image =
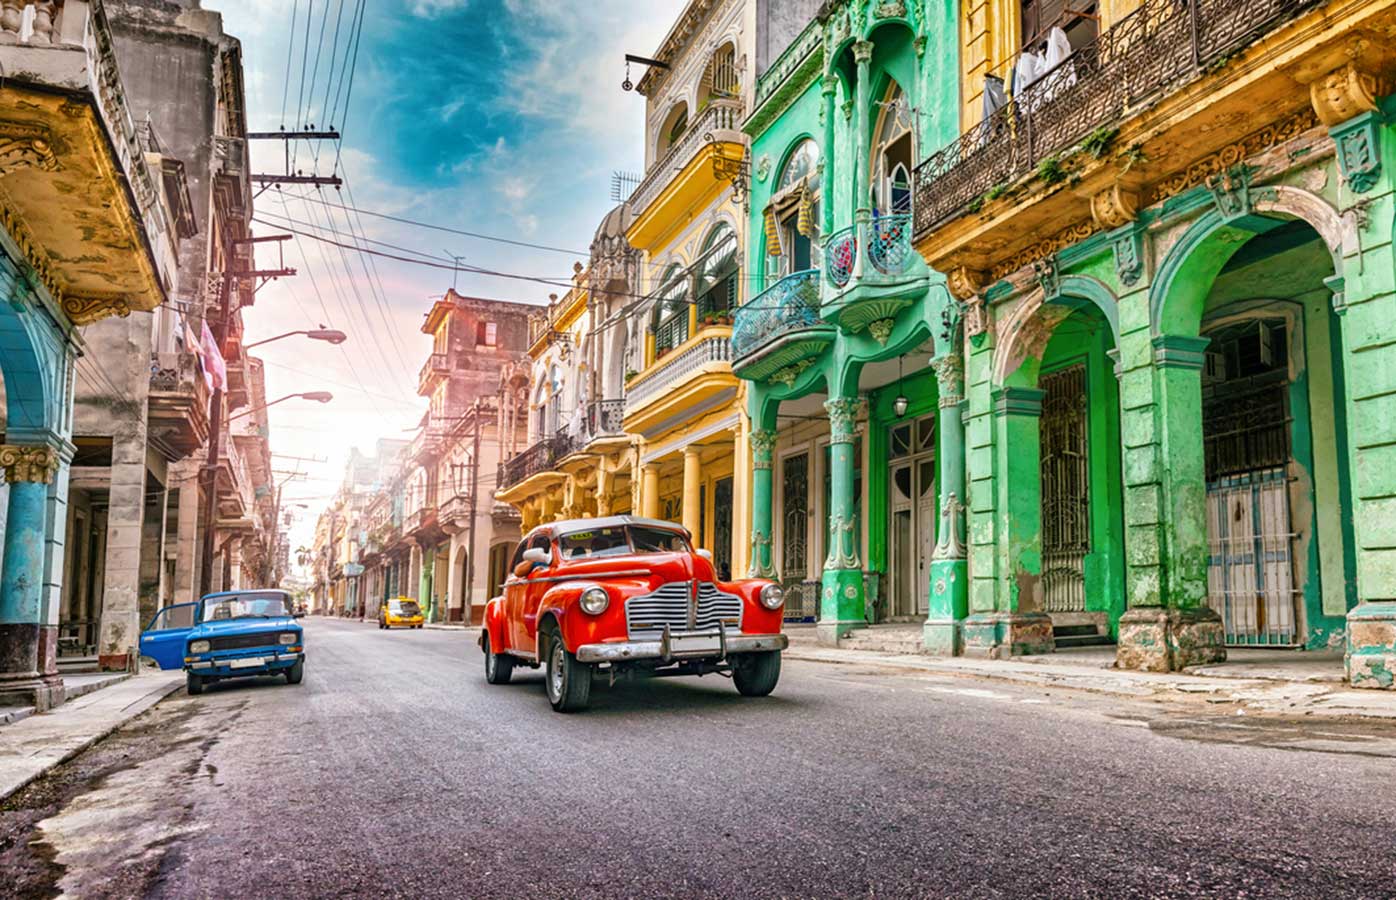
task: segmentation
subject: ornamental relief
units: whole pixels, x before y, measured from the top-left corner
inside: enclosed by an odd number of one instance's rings
[[[59,457],[57,451],[47,446],[28,446],[4,444],[0,446],[0,465],[5,471],[5,479],[7,483],[50,483],[59,466]]]

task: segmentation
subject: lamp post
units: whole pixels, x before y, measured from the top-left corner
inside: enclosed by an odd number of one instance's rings
[[[323,404],[333,399],[332,393],[327,391],[312,391],[289,394],[258,407],[250,408],[230,417],[229,422],[247,415],[264,410],[272,406],[290,399],[301,398],[318,402]]]
[[[316,329],[290,331],[273,337],[243,345],[244,351],[265,344],[295,335],[304,335],[313,340],[321,341],[336,345],[344,343],[348,336],[340,330],[324,328],[323,324],[320,328]]]

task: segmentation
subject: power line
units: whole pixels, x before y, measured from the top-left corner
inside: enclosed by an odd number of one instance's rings
[[[293,37],[288,41],[287,50],[287,58],[285,75],[283,79],[283,96],[280,121],[283,129],[285,125],[287,103],[294,45],[295,24],[297,19],[298,5],[299,0],[293,0],[292,19],[288,33]]]

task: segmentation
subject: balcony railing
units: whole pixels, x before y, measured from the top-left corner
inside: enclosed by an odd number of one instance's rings
[[[685,132],[664,155],[651,166],[644,179],[630,197],[631,208],[636,215],[642,213],[673,178],[677,170],[683,168],[697,153],[702,145],[708,142],[709,136],[719,131],[739,132],[743,112],[740,100],[716,99],[691,123]]]
[[[851,225],[830,236],[825,243],[824,253],[825,257],[825,270],[831,283],[836,287],[841,288],[847,285],[852,276],[857,255],[857,225]]]
[[[556,462],[575,449],[575,441],[570,435],[558,434],[542,439],[504,463],[499,470],[498,482],[501,489],[510,487],[536,474],[550,470]]]
[[[994,189],[1004,187],[1037,167],[1039,163],[1073,146],[1095,130],[1105,128],[1251,44],[1283,22],[1324,0],[1145,0],[1138,8],[1075,52],[970,131],[923,162],[915,172],[915,231],[919,235],[958,215]]]
[[[731,342],[733,356],[739,358],[762,346],[771,338],[783,333],[819,324],[819,269],[809,269],[788,275],[737,309]]]
[[[632,411],[648,403],[657,395],[670,389],[684,380],[694,372],[711,362],[731,362],[731,343],[728,337],[724,334],[699,340],[680,353],[667,355],[648,369],[628,388],[626,400],[627,411]]]
[[[912,265],[914,254],[911,243],[911,217],[908,213],[879,217],[849,226],[831,235],[825,243],[824,262],[829,281],[837,289],[845,288],[856,276],[900,276]],[[860,261],[860,250],[866,257]]]
[[[448,373],[450,368],[448,353],[431,353],[419,373],[419,392],[426,390],[435,376]]]
[[[410,534],[428,526],[436,520],[437,514],[437,508],[434,502],[428,502],[405,515],[403,522],[403,534]]]
[[[588,405],[587,426],[589,437],[596,437],[623,434],[622,422],[624,417],[625,401],[619,399],[595,401]]]
[[[465,530],[469,526],[471,499],[469,494],[464,490],[460,490],[440,504],[438,511],[438,520],[441,524],[443,529],[449,533]]]

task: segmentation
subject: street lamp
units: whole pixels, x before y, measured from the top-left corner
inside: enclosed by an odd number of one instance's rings
[[[250,408],[228,418],[229,423],[233,420],[268,408],[289,399],[301,398],[322,403],[327,403],[333,399],[332,393],[327,391],[313,391],[309,392],[293,393],[282,397],[258,407]]]
[[[341,344],[347,340],[347,335],[339,330],[326,328],[323,324],[317,329],[291,331],[270,338],[243,345],[243,351],[294,335],[304,335],[312,340],[323,341],[335,345]]]

